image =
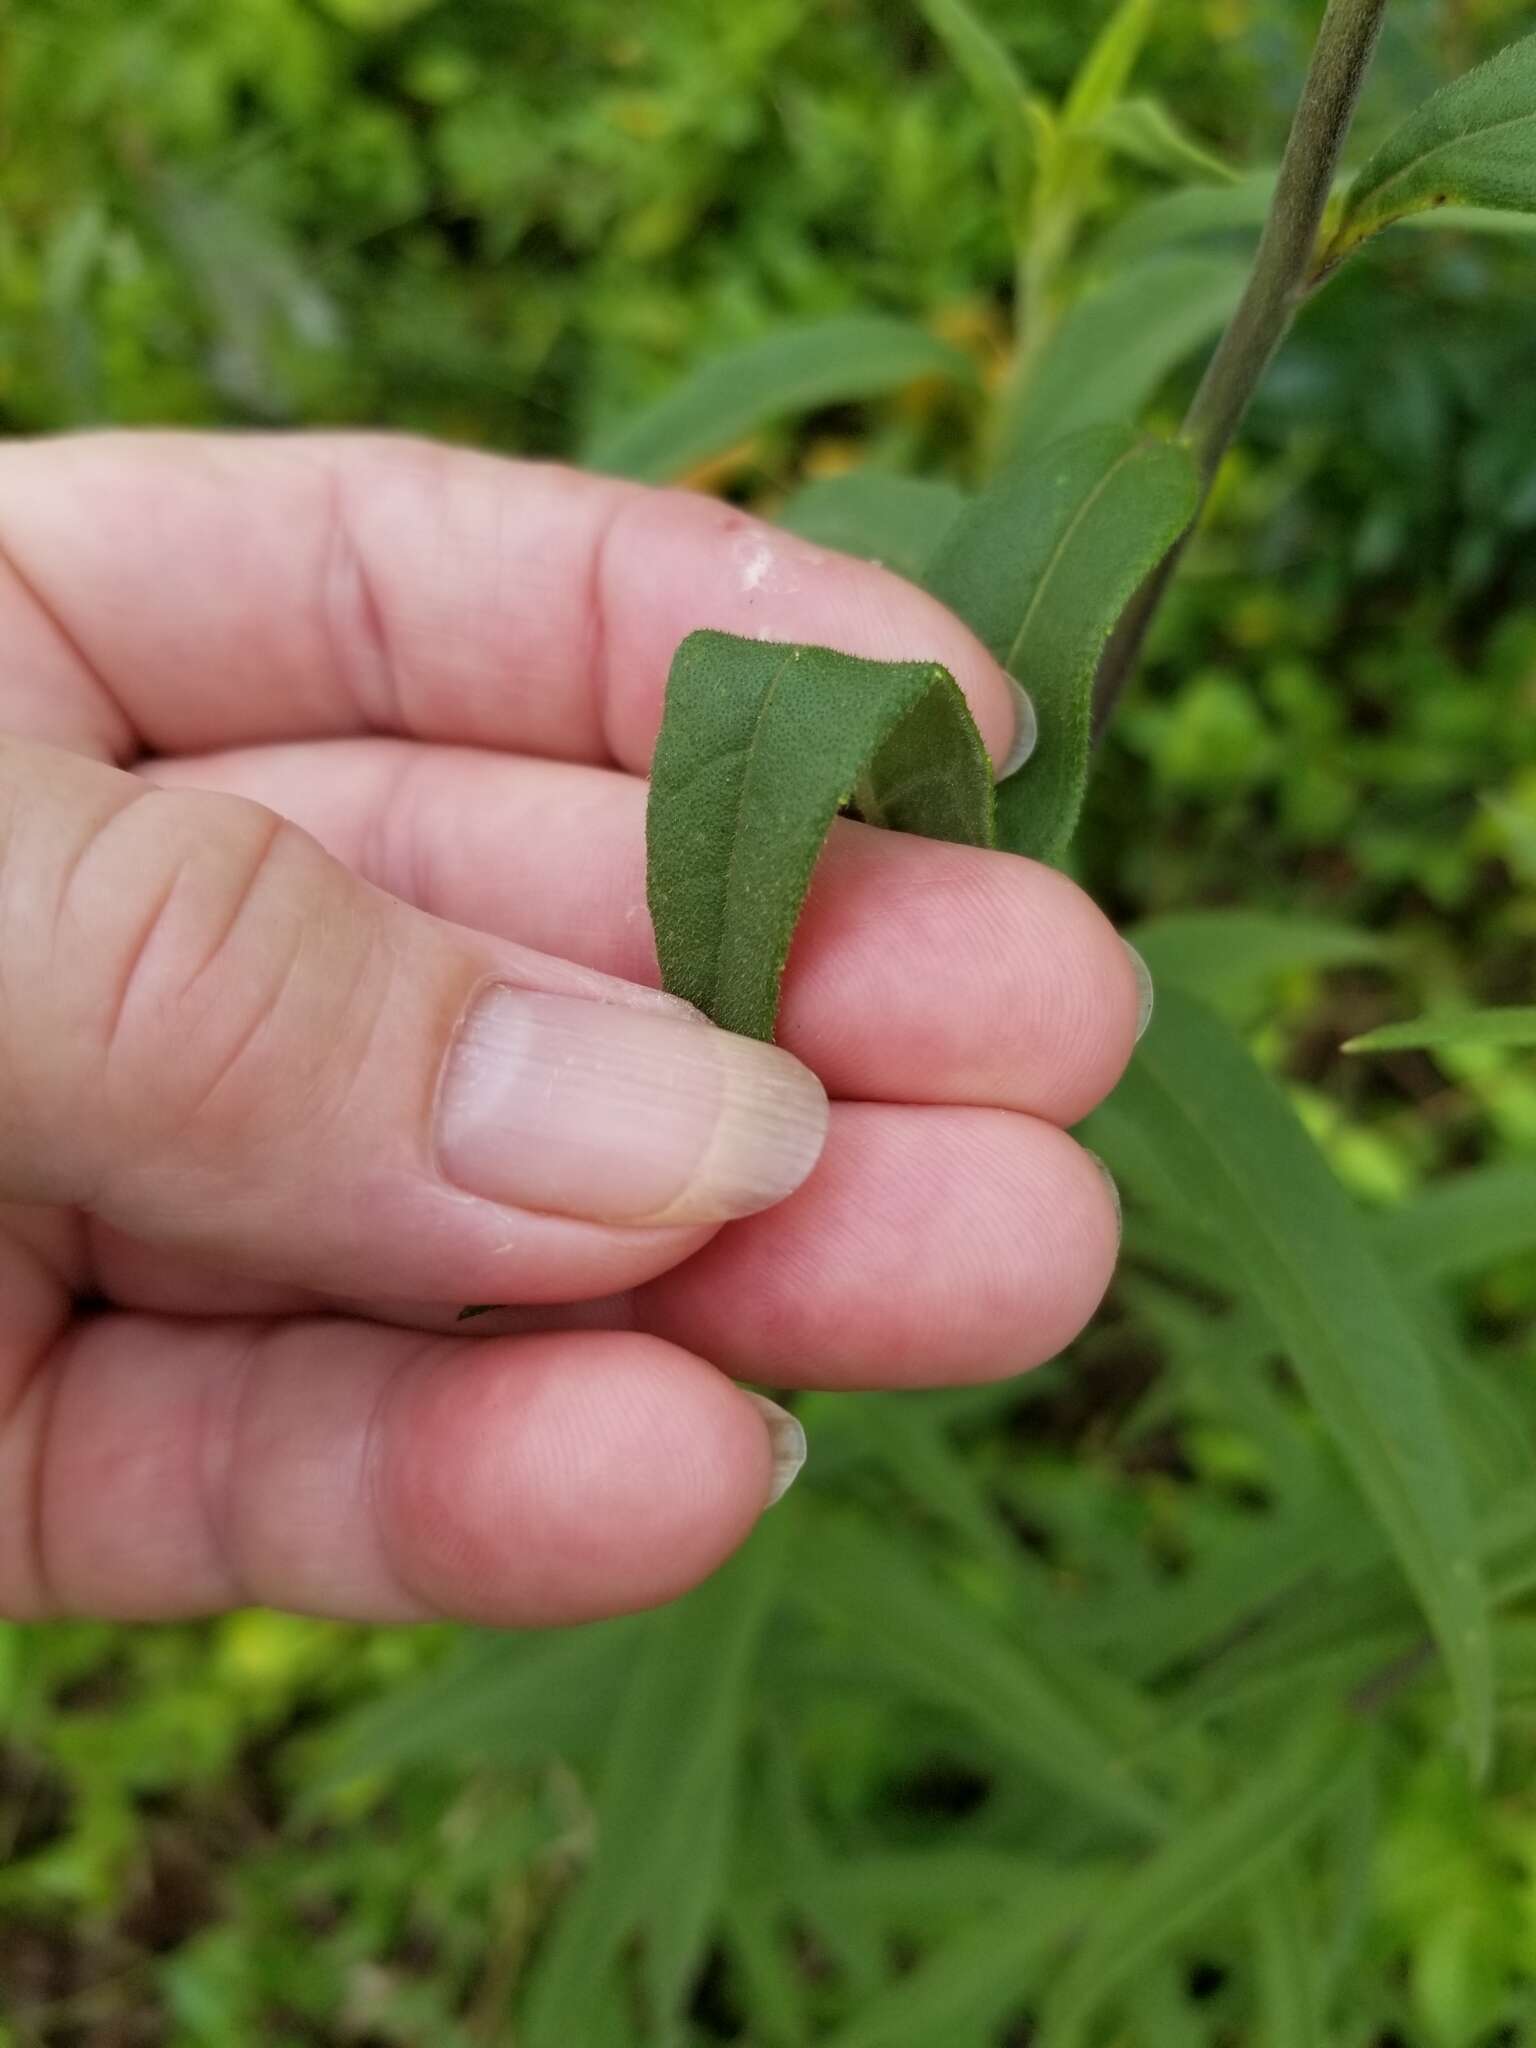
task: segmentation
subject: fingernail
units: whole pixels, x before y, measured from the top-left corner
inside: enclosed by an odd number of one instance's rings
[[[1084,1147],[1088,1157],[1097,1169],[1107,1189],[1114,1208],[1117,1228],[1117,1243],[1123,1234],[1123,1211],[1121,1198],[1117,1182],[1107,1163],[1096,1153]]]
[[[1138,998],[1137,1026],[1135,1035],[1138,1042],[1144,1035],[1150,1024],[1154,1008],[1155,992],[1151,972],[1142,954],[1128,941],[1122,941],[1131,960],[1136,979]]]
[[[1015,736],[1012,744],[996,771],[996,780],[1001,781],[1012,775],[1026,763],[1034,751],[1038,736],[1037,716],[1031,699],[1020,683],[1010,674],[1005,677],[1017,704],[1017,723]]]
[[[772,1475],[766,1506],[774,1506],[790,1488],[805,1463],[807,1452],[805,1429],[794,1415],[764,1395],[749,1391],[746,1396],[759,1410],[768,1431],[772,1453]]]
[[[469,1192],[511,1205],[607,1222],[634,1224],[718,1222],[768,1207],[801,1185],[819,1158],[827,1123],[826,1097],[814,1075],[783,1051],[691,1018],[497,984],[483,993],[465,1018],[448,1059],[437,1108],[439,1161],[447,1178]]]

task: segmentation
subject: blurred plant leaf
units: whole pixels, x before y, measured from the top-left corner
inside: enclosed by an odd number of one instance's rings
[[[1193,517],[1197,486],[1190,456],[1174,444],[1139,438],[1127,428],[1106,426],[1072,436],[1011,463],[955,522],[925,579],[930,590],[959,614],[1030,693],[1040,726],[1035,752],[1025,767],[998,787],[997,830],[1001,846],[1042,860],[1059,861],[1069,844],[1082,803],[1090,761],[1093,670],[1121,609]]]
[[[988,2039],[1032,1992],[1111,1874],[1102,1868],[1063,1869],[1052,1866],[1017,1881],[1012,1897],[935,1947],[826,2040],[825,2048],[928,2048],[955,2040],[958,2030],[974,2030]]]
[[[972,383],[976,372],[969,358],[916,324],[877,314],[849,314],[779,331],[702,364],[652,405],[597,439],[587,448],[584,459],[593,468],[643,481],[666,482],[759,429],[791,415],[824,406],[880,396],[930,376]]]
[[[865,821],[942,840],[986,846],[993,833],[993,770],[962,693],[946,670],[931,662],[879,663],[820,648],[785,646],[705,630],[685,638],[672,663],[647,812],[648,892],[664,983],[728,1029],[771,1039],[785,959],[818,852],[838,808],[854,798]]]
[[[1387,948],[1380,936],[1358,928],[1305,917],[1256,910],[1214,909],[1169,913],[1146,920],[1126,933],[1147,961],[1158,984],[1178,985],[1208,1001],[1228,1001],[1252,995],[1279,974],[1353,964],[1380,958]]]
[[[1004,459],[1016,459],[1077,430],[1113,421],[1134,421],[1174,368],[1214,339],[1229,320],[1246,280],[1247,264],[1221,253],[1177,252],[1153,256],[1122,270],[1072,305],[1042,352],[1007,430]]]
[[[1470,1045],[1536,1047],[1536,1007],[1508,1007],[1477,1011],[1449,1012],[1384,1026],[1346,1041],[1342,1049],[1350,1054],[1439,1048],[1445,1046]]]
[[[1167,1843],[1104,1895],[1052,1989],[1039,2030],[1040,2048],[1079,2048],[1095,2015],[1147,1962],[1268,1871],[1324,1817],[1351,1761],[1348,1739],[1333,1720],[1307,1719],[1287,1746],[1269,1753],[1243,1784],[1193,1817],[1184,1817]]]
[[[386,1693],[342,1723],[318,1751],[314,1789],[322,1794],[348,1779],[407,1766],[484,1759],[510,1770],[549,1756],[582,1754],[597,1736],[620,1697],[633,1660],[638,1622],[626,1617],[573,1632],[466,1635],[439,1667],[409,1684]]]
[[[914,580],[921,580],[922,573],[968,500],[957,486],[935,479],[912,478],[863,468],[845,475],[808,482],[792,495],[777,515],[785,529],[824,546],[878,562]]]
[[[1159,1833],[1168,1820],[1162,1800],[1128,1770],[1123,1754],[1102,1738],[1076,1698],[1069,1698],[1057,1684],[1053,1668],[1056,1645],[1046,1647],[1040,1630],[1030,1637],[1030,1653],[985,1616],[958,1603],[940,1587],[924,1564],[890,1533],[824,1517],[813,1542],[814,1565],[799,1590],[806,1602],[858,1646],[859,1652],[917,1697],[941,1706],[1085,1810],[1142,1834]]]
[[[1424,1283],[1472,1277],[1505,1260],[1536,1254],[1536,1164],[1513,1160],[1472,1168],[1428,1185],[1400,1209],[1384,1215],[1377,1226],[1383,1254],[1398,1268]]]
[[[668,2025],[698,1963],[715,1908],[723,1865],[721,1827],[732,1796],[762,1630],[781,1579],[791,1522],[785,1517],[765,1520],[739,1555],[695,1592],[647,1621],[632,1661],[623,1703],[609,1736],[595,1802],[597,1837],[593,1860],[561,1910],[532,1974],[519,2039],[528,2048],[564,2048],[589,2038],[589,2021],[598,2009],[609,1973],[631,1936],[648,1929],[647,1972],[657,2020]]]
[[[993,128],[1000,177],[1013,219],[1018,220],[1022,210],[1033,146],[1033,130],[1025,109],[1030,85],[1009,53],[967,0],[917,0],[918,8],[987,113]]]
[[[1261,2017],[1259,2038],[1270,2048],[1325,2048],[1320,1994],[1313,1945],[1306,1922],[1303,1889],[1294,1857],[1288,1857],[1270,1872],[1255,1896],[1253,1911],[1257,1972],[1257,2003]]]
[[[1169,989],[1116,1097],[1116,1111],[1138,1125],[1165,1173],[1227,1248],[1239,1278],[1285,1348],[1306,1392],[1397,1551],[1440,1645],[1460,1705],[1463,1741],[1476,1771],[1485,1768],[1490,1740],[1491,1664],[1487,1616],[1465,1482],[1453,1451],[1435,1364],[1396,1276],[1381,1259],[1362,1220],[1278,1090],[1227,1026],[1177,989]]]
[[[1141,202],[1112,223],[1092,246],[1094,268],[1108,275],[1179,243],[1216,235],[1257,235],[1272,205],[1276,171],[1271,166],[1240,174],[1231,184],[1191,186]]]
[[[1230,185],[1237,181],[1239,173],[1189,135],[1160,101],[1146,96],[1120,100],[1098,118],[1089,131],[1096,141],[1154,171],[1176,179]]]
[[[1080,131],[1092,129],[1122,96],[1152,26],[1159,0],[1122,0],[1084,57],[1062,108],[1063,126]]]
[[[1371,236],[1404,216],[1450,205],[1520,212],[1536,212],[1536,36],[1527,36],[1437,92],[1405,120],[1370,157],[1351,184],[1337,228],[1320,267],[1330,269]]]

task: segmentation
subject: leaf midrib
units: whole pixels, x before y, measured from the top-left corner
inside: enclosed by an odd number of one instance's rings
[[[1118,473],[1139,451],[1143,444],[1135,440],[1114,461],[1082,499],[1048,556],[1010,648],[1007,669],[1013,674],[1040,604],[1075,533]]]

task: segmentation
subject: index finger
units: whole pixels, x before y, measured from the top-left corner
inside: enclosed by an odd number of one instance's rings
[[[881,567],[818,549],[717,500],[402,438],[356,434],[273,436],[113,433],[11,445],[0,457],[0,626],[12,657],[0,669],[0,729],[119,756],[186,753],[266,740],[378,732],[645,769],[654,743],[670,656],[685,633],[706,626],[772,640],[806,641],[869,657],[943,662],[965,692],[994,762],[1008,757],[1020,725],[1016,690],[982,645],[935,600]]]

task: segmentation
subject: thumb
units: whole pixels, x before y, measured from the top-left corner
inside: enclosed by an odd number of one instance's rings
[[[785,1052],[719,1031],[674,1000],[436,920],[363,884],[300,830],[246,799],[152,786],[109,766],[46,747],[0,740],[0,1200],[77,1205],[131,1235],[264,1277],[344,1295],[535,1302],[602,1295],[639,1283],[693,1250],[711,1226],[778,1201],[810,1173],[825,1134],[826,1103],[818,1081]]]

